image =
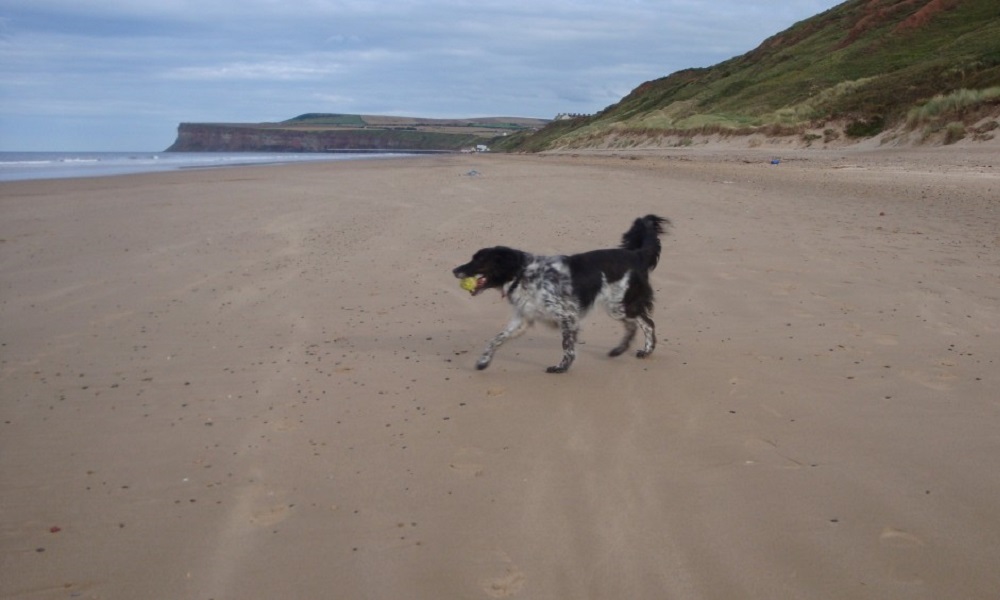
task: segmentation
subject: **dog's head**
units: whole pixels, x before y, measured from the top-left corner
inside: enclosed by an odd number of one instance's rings
[[[508,282],[513,281],[524,267],[526,260],[526,253],[503,246],[484,248],[477,251],[469,262],[453,269],[453,275],[458,278],[475,278],[475,287],[469,290],[473,296],[488,288],[499,288]]]

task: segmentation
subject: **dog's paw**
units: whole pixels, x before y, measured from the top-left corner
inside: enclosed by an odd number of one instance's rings
[[[476,361],[476,370],[483,370],[490,366],[491,362],[491,357],[482,357]]]
[[[627,350],[627,346],[621,346],[614,348],[608,352],[608,357],[616,357],[621,355]]]
[[[560,365],[551,366],[546,369],[546,373],[563,373],[567,371],[568,367]]]
[[[636,357],[642,359],[649,357],[652,353],[652,350],[646,351],[648,350],[638,350],[636,353]]]

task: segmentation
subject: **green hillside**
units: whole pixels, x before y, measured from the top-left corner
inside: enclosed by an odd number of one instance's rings
[[[502,149],[532,151],[556,147],[583,147],[604,144],[612,137],[650,138],[663,135],[742,134],[761,132],[777,135],[799,134],[836,122],[848,137],[867,137],[901,124],[934,132],[951,126],[954,136],[993,134],[965,129],[1000,106],[1000,2],[996,0],[850,0],[767,39],[755,50],[708,68],[684,70],[639,86],[622,100],[591,117],[555,122],[534,134],[525,132],[504,141]]]

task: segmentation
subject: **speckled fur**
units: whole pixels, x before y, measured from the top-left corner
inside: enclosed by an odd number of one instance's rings
[[[480,249],[471,261],[452,270],[456,277],[478,277],[483,283],[476,292],[491,288],[499,289],[513,306],[513,314],[505,329],[490,340],[475,365],[481,370],[489,366],[497,349],[506,341],[521,334],[536,321],[547,322],[561,329],[563,354],[561,361],[546,370],[551,373],[563,373],[573,364],[580,321],[595,304],[603,305],[610,316],[623,322],[625,334],[620,343],[608,353],[615,357],[627,351],[638,330],[642,330],[646,342],[636,355],[641,358],[649,357],[656,345],[655,326],[650,316],[653,306],[653,292],[647,275],[657,264],[660,252],[659,236],[670,221],[655,215],[648,215],[635,220],[631,229],[624,234],[620,248],[593,251],[574,255],[538,256],[503,246]]]

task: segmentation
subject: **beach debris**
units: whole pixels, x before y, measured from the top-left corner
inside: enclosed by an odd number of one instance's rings
[[[778,165],[781,162],[779,158],[773,158],[772,160],[771,158],[770,164],[774,165]]]
[[[465,173],[466,176],[476,176],[481,175],[479,174],[481,173],[476,170],[471,170]]]

